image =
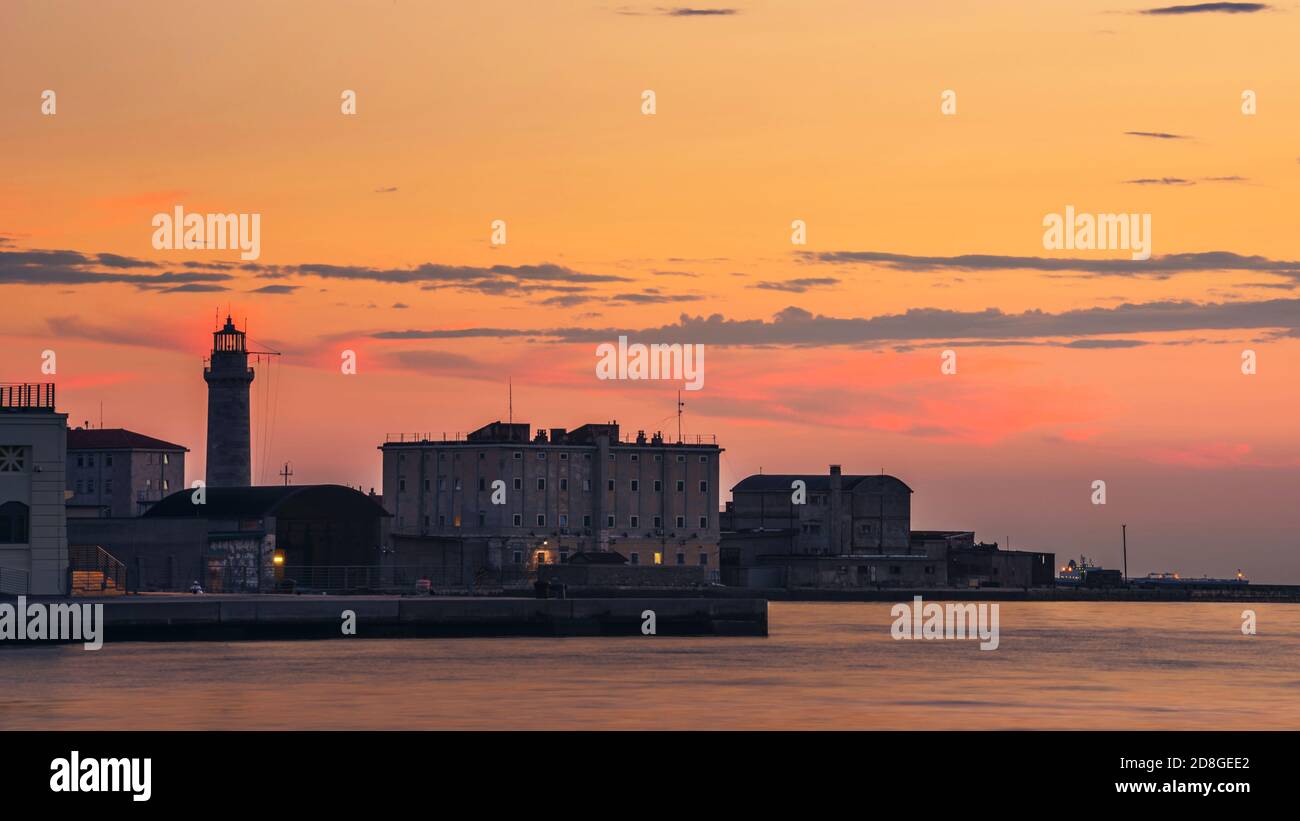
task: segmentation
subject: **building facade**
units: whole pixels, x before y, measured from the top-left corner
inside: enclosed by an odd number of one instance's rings
[[[714,577],[718,568],[720,448],[711,437],[696,437],[692,442],[672,442],[659,434],[621,438],[618,423],[588,424],[570,431],[563,428],[539,429],[533,435],[530,424],[497,422],[487,425],[461,439],[439,441],[420,436],[391,436],[383,446],[383,505],[391,514],[391,544],[448,537],[485,545],[489,567],[526,567],[561,562],[576,552],[617,550],[633,564],[702,565]]]
[[[67,431],[67,465],[68,515],[74,517],[131,517],[141,515],[165,496],[185,487],[185,447],[123,429],[95,429],[75,428]]]
[[[786,475],[760,474],[747,477],[732,489],[733,499],[725,514],[725,530],[737,533],[766,533],[768,547],[782,553],[798,555],[819,555],[908,554],[910,550],[910,488],[896,477],[885,475],[843,475],[839,465],[831,465],[827,475]]]
[[[203,375],[208,385],[206,480],[207,487],[248,487],[251,483],[250,408],[249,390],[255,374],[248,366],[248,354],[245,333],[236,329],[229,315],[224,327],[214,333],[213,349]]]
[[[65,480],[67,415],[56,412],[54,384],[0,384],[0,594],[62,595],[66,590],[68,561],[65,509]]]

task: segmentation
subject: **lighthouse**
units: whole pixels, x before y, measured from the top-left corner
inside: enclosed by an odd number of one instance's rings
[[[206,482],[207,487],[248,487],[251,483],[250,429],[250,386],[255,374],[249,367],[245,332],[237,330],[228,314],[224,327],[214,333],[213,349],[203,375],[208,387]]]

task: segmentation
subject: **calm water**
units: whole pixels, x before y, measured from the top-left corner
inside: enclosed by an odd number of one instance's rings
[[[1253,728],[1300,729],[1300,605],[1250,605],[1259,615],[1259,636],[1240,634],[1242,604],[1001,603],[1001,648],[983,653],[973,641],[892,641],[888,604],[772,603],[769,638],[627,638],[351,640],[214,644],[110,644],[97,654],[69,646],[0,650],[0,729],[235,728],[283,729],[730,728]]]

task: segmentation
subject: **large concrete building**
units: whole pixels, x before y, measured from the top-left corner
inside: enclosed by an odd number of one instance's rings
[[[214,333],[213,348],[203,374],[209,389],[207,419],[206,484],[210,487],[248,487],[251,483],[250,407],[249,390],[255,374],[248,366],[248,354],[245,332],[238,330],[228,316],[224,327]]]
[[[0,384],[0,594],[63,595],[67,585],[68,555],[65,512],[65,480],[67,415],[56,412],[54,384]]]
[[[427,436],[391,436],[383,446],[383,506],[392,514],[390,544],[400,564],[404,555],[420,555],[441,544],[474,545],[489,568],[524,567],[559,562],[580,551],[617,550],[633,564],[700,565],[714,578],[718,569],[720,448],[711,436],[673,442],[658,434],[621,438],[618,423],[584,425],[576,429],[539,429],[532,436],[530,424],[495,422],[459,439],[439,441]]]
[[[68,516],[73,517],[130,517],[142,514],[165,496],[185,487],[185,447],[121,428],[107,429],[74,428],[67,432],[67,464]]]

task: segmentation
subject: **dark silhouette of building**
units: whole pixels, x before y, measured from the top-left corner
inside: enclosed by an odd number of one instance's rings
[[[245,332],[237,330],[228,314],[225,326],[214,333],[213,349],[203,375],[209,387],[206,468],[206,485],[211,488],[228,487],[248,487],[251,483],[250,430],[250,409],[249,390],[255,374],[249,367]]]

